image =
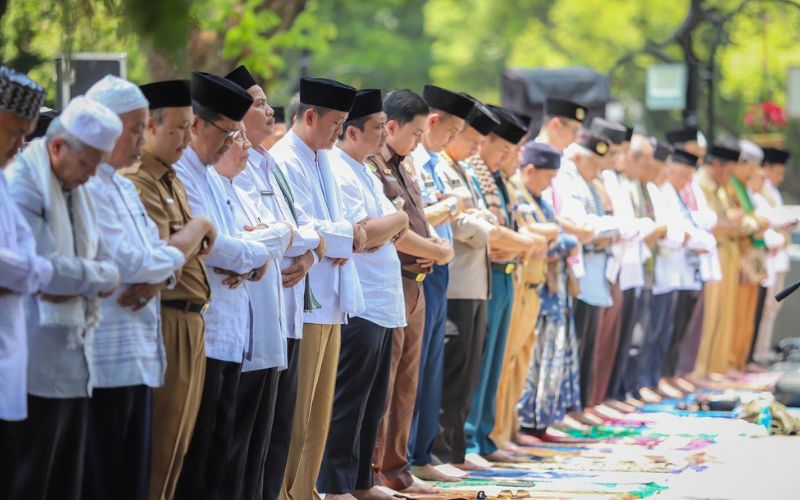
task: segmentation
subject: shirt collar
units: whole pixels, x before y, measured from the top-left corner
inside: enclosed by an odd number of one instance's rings
[[[98,167],[97,174],[102,178],[108,180],[112,179],[116,171],[113,166],[106,162],[102,162]]]
[[[261,146],[256,147],[258,148],[251,148],[248,153],[248,160],[251,165],[258,168],[264,168],[268,173],[274,165],[274,161],[268,151]]]
[[[174,171],[171,165],[168,165],[153,155],[145,151],[142,153],[141,162],[141,167],[149,172],[158,179],[161,179],[166,176],[170,176],[174,175]]]
[[[433,158],[433,154],[426,150],[422,143],[419,143],[415,150],[411,153],[411,157],[413,162],[416,167],[421,168],[427,164]]]
[[[390,154],[390,158],[387,161],[387,163],[395,166],[399,166],[401,162],[406,158],[398,154],[392,147],[387,144],[386,147]],[[382,155],[379,156],[383,157]]]
[[[314,163],[316,162],[318,152],[313,151],[293,130],[289,130],[284,137],[292,147],[296,150],[302,161]]]
[[[359,168],[363,169],[364,165],[353,158],[344,150],[338,146],[335,146],[332,152],[344,161],[349,165],[354,168]]]

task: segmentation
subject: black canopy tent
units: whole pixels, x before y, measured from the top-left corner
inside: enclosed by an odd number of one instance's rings
[[[588,68],[577,67],[558,69],[506,69],[503,74],[502,83],[502,105],[517,112],[532,116],[531,130],[536,131],[541,126],[544,101],[548,98],[559,98],[573,101],[588,108],[586,123],[596,116],[604,116],[606,104],[611,100],[608,78]]]

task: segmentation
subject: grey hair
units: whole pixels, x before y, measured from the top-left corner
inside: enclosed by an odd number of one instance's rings
[[[60,121],[59,117],[55,117],[51,122],[45,134],[45,143],[49,145],[53,139],[60,138],[68,145],[69,149],[78,152],[82,151],[88,146],[81,141],[66,129],[66,128]]]

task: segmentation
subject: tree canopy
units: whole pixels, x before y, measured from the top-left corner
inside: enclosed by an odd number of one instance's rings
[[[658,44],[671,36],[682,23],[693,1],[718,18],[735,11],[721,35],[715,77],[719,129],[733,133],[742,132],[744,114],[751,103],[770,101],[785,105],[787,68],[800,64],[800,12],[790,0],[678,0],[674,2],[610,0],[407,0],[179,0],[161,3],[144,0],[10,0],[0,23],[0,58],[7,64],[27,72],[54,91],[53,60],[60,52],[126,52],[129,78],[137,82],[186,74],[190,68],[223,73],[242,61],[264,81],[274,101],[287,102],[301,73],[326,75],[363,87],[418,89],[427,81],[465,91],[492,102],[500,99],[500,79],[503,68],[585,66],[612,75],[612,94],[623,103],[644,101],[645,67],[660,60],[683,61],[683,53],[676,43]],[[680,112],[647,112],[631,118],[654,132],[679,124]],[[693,51],[704,62],[716,35],[712,23],[698,28],[693,36]]]

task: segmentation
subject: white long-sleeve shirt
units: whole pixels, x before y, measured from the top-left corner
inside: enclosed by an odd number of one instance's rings
[[[242,238],[236,228],[232,206],[221,178],[211,167],[202,163],[193,149],[189,146],[174,167],[178,176],[184,184],[188,202],[194,216],[207,216],[218,230],[215,242],[205,260],[208,270],[208,279],[211,289],[211,300],[204,315],[206,356],[217,360],[241,363],[252,347],[251,311],[249,294],[246,283],[232,290],[222,282],[228,275],[216,273],[214,267],[239,273],[247,273],[263,265],[269,257],[269,250],[261,242]]]
[[[252,329],[253,333],[253,343],[250,357],[244,360],[242,371],[251,371],[272,368],[285,368],[287,363],[285,333],[286,321],[283,300],[283,290],[280,272],[280,263],[289,245],[293,230],[291,226],[274,218],[271,214],[251,200],[245,191],[226,178],[221,178],[227,195],[233,208],[234,222],[241,237],[261,242],[269,251],[267,271],[259,281],[248,281],[246,285],[249,292],[253,317]],[[249,231],[244,230],[245,225],[256,227],[261,224],[267,225],[267,229],[260,229]]]
[[[321,307],[304,313],[304,322],[314,324],[340,324],[345,322],[348,315],[356,315],[364,311],[364,299],[353,261],[353,226],[344,217],[337,183],[330,170],[326,151],[312,151],[294,131],[290,131],[269,151],[289,182],[295,202],[306,213],[316,229],[325,239],[327,258],[315,265],[310,272],[310,282],[313,292]],[[343,267],[334,267],[329,258],[349,259]]]
[[[12,421],[25,419],[27,415],[27,368],[28,354],[25,319],[23,311],[23,297],[37,292],[47,285],[53,274],[53,267],[50,261],[36,254],[36,245],[28,225],[9,194],[5,176],[0,173],[0,288],[8,289],[9,293],[0,294],[0,420]]]
[[[112,260],[104,241],[100,238],[94,258],[86,258],[75,255],[65,255],[58,252],[56,240],[48,222],[52,216],[50,212],[53,208],[45,203],[45,195],[36,179],[35,165],[30,161],[15,161],[7,169],[10,195],[30,227],[36,246],[36,252],[51,262],[53,267],[52,279],[40,290],[46,294],[66,296],[80,296],[80,300],[96,299],[100,293],[112,289],[118,281],[118,271]],[[29,295],[23,299],[29,352],[27,393],[46,398],[77,398],[90,396],[94,385],[94,363],[91,354],[94,327],[78,328],[71,326],[42,326],[40,318],[39,297]],[[79,186],[68,193],[68,207],[72,202],[72,197],[82,190],[81,196],[89,197],[85,186]],[[85,337],[82,343],[75,343],[76,331],[82,331]],[[21,154],[35,153],[31,148],[44,146],[35,142]],[[95,220],[86,220],[84,224],[96,224]]]
[[[406,317],[402,283],[401,266],[397,251],[392,243],[387,243],[372,253],[355,254],[353,258],[357,269],[365,300],[366,308],[360,317],[386,328],[406,327]],[[358,162],[338,147],[331,152],[331,167],[341,187],[341,193],[346,217],[352,222],[359,222],[368,217],[379,218],[396,212],[396,208],[385,195],[377,176],[369,171],[366,165]]]
[[[103,163],[87,185],[94,202],[100,232],[120,273],[120,285],[113,295],[101,301],[101,320],[95,332],[92,354],[95,366],[95,386],[100,387],[121,387],[139,385],[157,387],[163,384],[166,367],[166,359],[161,331],[159,299],[155,297],[138,311],[118,305],[117,300],[130,286],[142,283],[157,284],[171,279],[186,261],[183,253],[159,238],[158,229],[148,215],[131,181],[117,174],[111,165]]]

